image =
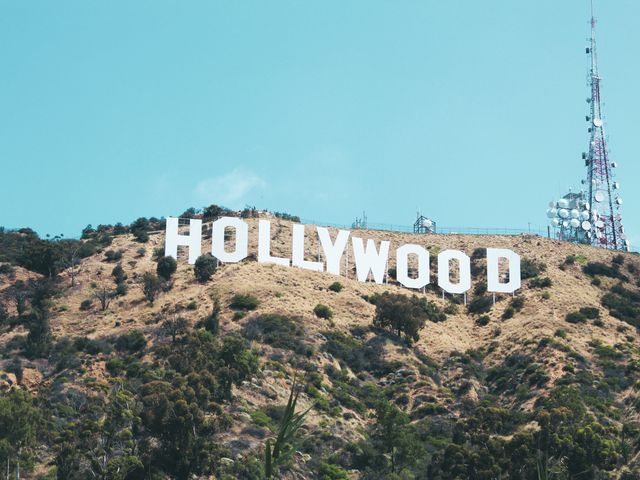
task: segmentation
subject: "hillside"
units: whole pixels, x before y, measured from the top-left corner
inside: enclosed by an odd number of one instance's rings
[[[640,257],[529,236],[416,235],[359,230],[353,235],[392,242],[391,254],[405,242],[426,245],[433,254],[450,247],[471,255],[475,281],[465,306],[463,296],[442,295],[437,286],[420,293],[400,287],[390,277],[388,285],[356,282],[352,263],[346,277],[257,263],[254,256],[238,264],[220,265],[208,281],[197,282],[193,267],[180,257],[175,274],[157,284],[153,302],[142,292],[163,253],[164,234],[150,225],[147,236],[130,227],[108,232],[109,238],[53,273],[7,257],[0,274],[0,388],[0,462],[13,470],[20,459],[23,478],[108,479],[264,478],[264,450],[267,439],[275,438],[295,377],[301,388],[297,411],[310,409],[286,459],[284,454],[276,478],[563,479],[640,478],[640,430],[637,389],[640,378]],[[514,295],[497,295],[495,306],[483,288],[485,265],[483,247],[510,248],[523,257],[523,288]],[[424,321],[414,342],[374,324],[386,292],[428,300],[411,313]],[[290,221],[273,218],[274,255],[290,256]],[[250,252],[256,252],[257,218],[250,222]],[[309,260],[320,250],[307,225]],[[94,241],[98,233],[89,234],[80,244]],[[15,237],[3,245],[20,244]],[[399,309],[405,300],[394,297]]]

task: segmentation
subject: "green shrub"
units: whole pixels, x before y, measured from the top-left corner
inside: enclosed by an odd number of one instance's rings
[[[173,257],[169,256],[160,256],[157,261],[157,267],[156,272],[158,276],[168,281],[175,272],[176,272],[177,268],[177,261]]]
[[[490,311],[493,304],[493,300],[491,296],[476,296],[472,301],[468,303],[467,309],[469,313],[474,314],[479,314],[486,313]]]
[[[600,317],[600,311],[598,308],[592,307],[583,307],[578,311],[588,319],[595,319],[599,317]]]
[[[480,296],[486,294],[487,290],[488,287],[486,282],[484,281],[480,281],[475,285],[474,289],[474,293],[476,296]]]
[[[568,338],[567,337],[567,334],[565,330],[561,329],[557,329],[554,334],[554,336],[564,339]]]
[[[593,276],[597,275],[620,279],[624,280],[628,280],[626,276],[622,275],[616,265],[610,266],[600,262],[588,262],[583,268],[583,272],[588,275]]]
[[[206,254],[198,257],[194,265],[194,273],[197,281],[203,283],[208,281],[215,272],[217,268],[217,260],[210,254]]]
[[[113,262],[121,260],[122,256],[122,252],[120,251],[109,250],[105,252],[105,260],[109,262]]]
[[[459,308],[457,304],[450,302],[444,307],[443,312],[448,315],[454,315],[459,313]]]
[[[622,254],[618,254],[613,257],[612,262],[615,265],[622,266],[624,263],[624,257]]]
[[[529,285],[530,288],[538,288],[536,289],[548,288],[552,286],[553,284],[552,280],[548,277],[540,278],[537,277],[530,280]]]
[[[4,264],[0,264],[0,274],[5,275],[13,275],[15,272],[15,268],[10,264],[6,263]]]
[[[142,230],[136,230],[132,232],[134,237],[135,241],[140,243],[144,243],[148,242],[149,238],[149,234],[146,231]]]
[[[162,283],[156,274],[150,272],[147,272],[143,275],[142,284],[143,293],[148,302],[152,305],[155,300],[162,289]]]
[[[327,306],[322,304],[317,304],[314,308],[313,313],[319,318],[330,320],[333,316],[333,313],[331,309]]]
[[[186,307],[189,310],[197,310],[198,307],[198,303],[194,300],[193,300],[189,302]]]
[[[582,323],[586,322],[587,317],[586,319],[585,315],[579,312],[573,312],[566,315],[565,320],[569,323],[575,324]]]
[[[131,331],[118,337],[115,344],[117,349],[121,351],[126,351],[132,353],[140,352],[142,350],[146,347],[147,342],[142,331],[135,329]]]
[[[640,293],[626,289],[621,285],[616,285],[610,289],[612,290],[603,296],[601,302],[609,311],[611,315],[637,328],[640,328]]]
[[[113,277],[116,284],[120,284],[127,280],[127,276],[121,264],[117,264],[113,269],[111,273],[112,277]]]
[[[319,466],[316,479],[317,478],[320,480],[348,480],[349,478],[347,472],[337,465],[325,462],[321,462]]]
[[[543,262],[538,262],[525,258],[521,262],[521,277],[523,280],[535,277],[546,270],[546,266]]]
[[[336,281],[337,282],[334,282],[327,288],[331,291],[338,293],[342,291],[343,287],[343,286],[340,282]]]
[[[93,306],[93,301],[90,299],[86,299],[81,302],[80,307],[79,306],[80,311],[86,311],[90,310]]]
[[[116,285],[115,294],[117,296],[122,296],[126,295],[128,291],[128,287],[126,283],[122,282],[123,283],[119,283]]]
[[[293,351],[303,354],[307,352],[303,341],[305,334],[302,319],[298,317],[289,317],[284,315],[274,314],[264,314],[250,319],[245,327],[243,332],[244,336],[250,340],[255,340],[275,347]]]
[[[511,306],[508,306],[504,311],[502,317],[503,320],[512,319],[515,314],[516,310]]]
[[[260,302],[257,297],[250,294],[235,294],[231,301],[230,307],[237,310],[255,310],[259,306]]]
[[[521,296],[517,296],[519,297],[515,297],[511,300],[510,305],[513,309],[517,311],[521,311],[524,306],[525,302],[525,297]]]
[[[484,326],[488,325],[490,321],[490,317],[488,315],[484,315],[480,317],[475,321],[476,325],[481,326],[481,327]]]

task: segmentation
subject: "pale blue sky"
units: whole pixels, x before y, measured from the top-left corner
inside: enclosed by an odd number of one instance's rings
[[[520,227],[546,225],[546,203],[572,184],[577,186],[584,173],[581,152],[587,148],[587,73],[588,0],[386,1],[370,0],[272,1],[70,1],[0,0],[0,158],[3,182],[0,191],[0,226],[31,226],[41,233],[76,235],[87,224],[129,222],[139,216],[164,216],[215,203],[235,208],[248,204],[328,222],[349,223],[365,209],[371,222],[411,224],[417,208],[447,226]],[[607,126],[624,202],[623,217],[634,244],[640,247],[640,165],[636,140],[640,125],[640,1],[616,0],[598,4],[599,49]]]

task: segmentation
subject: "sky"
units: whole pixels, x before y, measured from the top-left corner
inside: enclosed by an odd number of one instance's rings
[[[546,204],[580,183],[586,171],[580,154],[588,148],[587,57],[585,53],[589,31],[589,0],[485,0],[321,0],[190,0],[30,1],[0,0],[0,225],[10,228],[30,226],[41,234],[77,236],[86,224],[128,223],[139,217],[178,215],[188,208],[216,204],[238,209],[248,205],[291,213],[312,221],[349,224],[365,210],[370,222],[412,225],[418,211],[435,219],[441,227],[546,228]],[[633,246],[640,247],[640,161],[635,141],[640,127],[640,61],[640,3],[636,0],[596,1],[599,55],[606,126],[624,201],[622,217]]]

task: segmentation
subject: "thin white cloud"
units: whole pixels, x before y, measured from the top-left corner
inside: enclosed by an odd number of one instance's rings
[[[214,203],[226,206],[230,208],[240,208],[244,206],[250,192],[257,189],[261,189],[266,186],[266,182],[260,177],[252,171],[242,168],[236,168],[230,172],[221,176],[201,180],[196,186],[195,193],[199,201],[203,202]]]

